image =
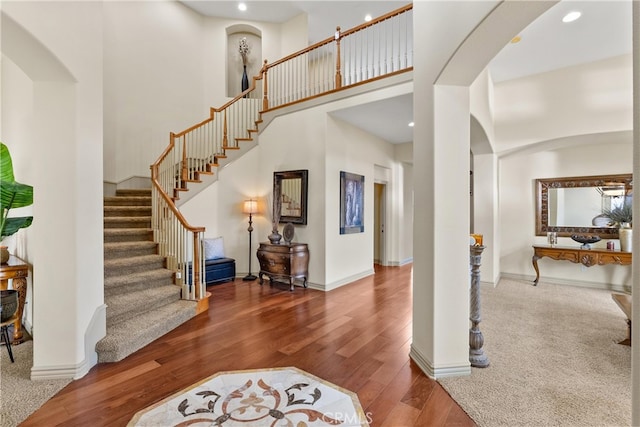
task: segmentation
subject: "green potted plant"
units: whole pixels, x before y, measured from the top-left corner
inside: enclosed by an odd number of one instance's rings
[[[11,209],[29,206],[33,203],[33,187],[29,185],[20,183],[15,181],[11,156],[7,146],[0,141],[0,242],[6,237],[10,236],[16,233],[19,229],[29,227],[33,220],[33,216],[21,217],[9,217],[9,213]],[[6,246],[0,246],[0,261],[5,264],[8,260],[9,254]]]
[[[626,196],[622,204],[612,209],[604,209],[602,214],[610,219],[609,225],[618,226],[618,231],[621,251],[626,252],[632,252],[632,218],[633,214],[632,209],[632,202],[630,196],[628,199]]]
[[[616,207],[612,209],[605,209],[602,214],[610,219],[609,224],[613,226],[617,226],[621,228],[627,228],[631,226],[632,220],[632,204],[629,202],[628,204],[626,200],[621,206]]]

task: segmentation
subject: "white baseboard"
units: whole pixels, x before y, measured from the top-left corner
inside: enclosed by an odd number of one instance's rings
[[[55,366],[38,366],[40,367],[33,366],[31,369],[31,374],[30,378],[34,381],[43,380],[66,379],[76,379],[76,372],[83,370],[82,367],[83,363],[79,363],[81,364],[64,366],[65,365]]]
[[[412,345],[411,346],[409,356],[427,376],[433,379],[460,376],[467,376],[471,374],[471,367],[470,363],[462,365],[458,365],[435,368],[432,362],[425,357]]]
[[[413,258],[412,257],[399,261],[391,261],[389,264],[389,266],[399,267],[404,265],[409,264],[413,262]]]
[[[340,287],[355,281],[369,276],[375,274],[375,272],[373,268],[362,272],[342,279],[325,285],[324,286],[320,285],[309,286],[315,289],[323,290],[325,291],[329,291]]]
[[[35,366],[31,367],[31,380],[64,379],[79,379],[86,375],[92,367],[96,365],[98,360],[97,352],[95,351],[96,343],[106,335],[106,305],[104,303],[96,309],[85,334],[84,341],[85,358],[81,362],[71,365]]]
[[[630,287],[614,284],[598,282],[591,282],[556,278],[544,277],[540,276],[539,283],[546,283],[558,285],[582,287],[596,289],[618,292],[630,292]],[[501,279],[505,279],[530,282],[532,285],[535,278],[533,275],[525,275],[506,273],[501,273]]]

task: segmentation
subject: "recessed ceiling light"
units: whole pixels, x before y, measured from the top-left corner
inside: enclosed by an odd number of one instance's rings
[[[521,36],[518,35],[518,36],[513,37],[510,42],[510,43],[514,44],[517,43],[521,41]]]
[[[367,14],[364,19],[366,23],[367,22],[368,22],[372,20],[372,16],[369,14]]]
[[[580,18],[581,14],[581,12],[577,11],[573,11],[568,13],[562,18],[562,20],[565,24],[566,23],[572,22]]]
[[[245,3],[239,3],[238,5],[238,9],[241,11],[246,11],[247,9],[247,7]]]
[[[411,122],[407,125],[410,127],[414,127],[414,122]]]

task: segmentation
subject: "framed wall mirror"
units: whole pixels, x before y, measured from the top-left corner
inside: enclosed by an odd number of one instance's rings
[[[280,223],[290,223],[303,225],[307,225],[307,202],[308,180],[308,170],[296,170],[288,171],[274,172],[273,194],[280,194],[279,201],[281,210]]]
[[[545,235],[549,232],[557,232],[558,236],[568,237],[574,234],[591,234],[610,239],[618,238],[618,228],[610,223],[604,212],[630,202],[633,194],[632,181],[632,174],[609,175],[539,179],[535,179],[536,195],[536,235],[541,236]]]

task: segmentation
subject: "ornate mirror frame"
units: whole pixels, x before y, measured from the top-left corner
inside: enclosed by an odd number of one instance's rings
[[[290,223],[303,225],[307,225],[307,203],[308,181],[308,170],[295,170],[289,171],[274,172],[273,189],[273,194],[280,194],[280,199],[277,203],[281,203],[281,214],[279,223]],[[287,199],[295,202],[295,210],[289,211],[282,204],[284,199]]]
[[[632,192],[632,174],[619,174],[617,175],[609,175],[540,179],[535,179],[536,205],[536,236],[546,236],[547,232],[556,232],[558,236],[569,237],[573,234],[591,234],[600,236],[602,238],[614,239],[618,237],[618,227],[549,226],[548,222],[549,218],[549,204],[548,189],[554,188],[602,187],[612,184],[624,184],[626,193]]]

